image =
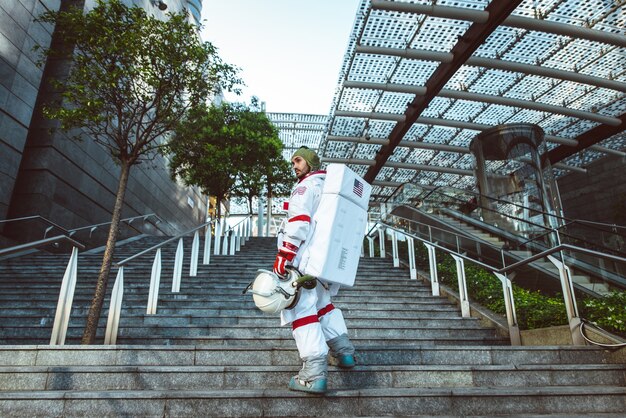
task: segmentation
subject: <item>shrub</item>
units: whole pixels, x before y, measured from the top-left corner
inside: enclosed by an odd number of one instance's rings
[[[547,296],[538,291],[532,291],[521,287],[513,283],[512,288],[519,329],[534,329],[567,324],[567,315],[562,295]],[[605,296],[597,298],[586,297],[577,303],[581,317],[586,319],[608,331],[626,337],[626,292],[615,291]],[[494,274],[476,265],[465,261],[465,273],[468,293],[471,300],[484,306],[497,314],[506,315],[501,282]],[[456,264],[452,257],[446,254],[442,258],[439,252],[438,257],[438,277],[440,282],[454,289],[457,289],[457,279]],[[427,252],[422,244],[416,241],[415,249],[416,257],[416,265],[420,268],[427,270],[429,265]],[[399,245],[399,256],[406,261],[408,255],[406,245]],[[386,248],[391,252],[391,242],[387,241]]]

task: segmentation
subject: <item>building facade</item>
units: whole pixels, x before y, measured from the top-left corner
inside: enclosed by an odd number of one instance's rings
[[[74,5],[90,7],[96,2],[88,0],[0,0],[0,219],[16,218],[34,215],[39,215],[69,229],[109,221],[118,185],[119,171],[106,150],[89,139],[77,143],[61,132],[50,133],[50,122],[42,117],[38,107],[49,93],[44,90],[42,81],[46,67],[36,65],[40,55],[32,49],[36,45],[49,47],[55,28],[36,21],[37,16],[46,11]],[[185,187],[170,179],[166,158],[158,155],[154,160],[134,166],[131,170],[122,216],[126,217],[154,213],[164,221],[158,226],[162,233],[172,234],[184,230],[202,221],[206,217],[207,198],[194,188]],[[158,17],[164,17],[167,12],[189,10],[190,21],[195,23],[195,14],[199,13],[202,1],[194,0],[194,14],[188,7],[186,0],[136,0],[126,2],[137,4]],[[40,229],[41,225],[32,228]]]

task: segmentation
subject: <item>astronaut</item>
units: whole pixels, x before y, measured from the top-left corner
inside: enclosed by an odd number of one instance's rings
[[[327,388],[327,358],[329,350],[332,356],[336,358],[339,367],[349,369],[355,366],[354,348],[348,337],[347,328],[341,310],[332,305],[331,296],[335,296],[339,288],[338,284],[321,282],[313,289],[301,289],[297,304],[293,308],[281,311],[281,325],[291,324],[293,334],[303,365],[298,374],[291,378],[288,387],[292,390],[314,393],[324,393]],[[320,202],[326,172],[320,169],[320,157],[312,150],[303,146],[294,153],[291,159],[292,166],[298,181],[292,191],[288,206],[288,215],[282,236],[279,236],[278,251],[273,268],[274,273],[283,276],[287,273],[286,266],[291,265],[298,268],[306,251],[315,251],[315,248],[307,248],[314,231],[312,220]]]

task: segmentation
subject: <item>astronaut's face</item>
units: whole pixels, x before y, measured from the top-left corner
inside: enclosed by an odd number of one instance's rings
[[[299,156],[295,156],[292,160],[292,167],[294,171],[297,178],[299,179],[306,175],[310,170],[310,168],[307,163],[305,159]]]

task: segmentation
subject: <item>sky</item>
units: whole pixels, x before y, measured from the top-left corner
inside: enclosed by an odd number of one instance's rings
[[[344,57],[360,0],[204,0],[202,13],[203,25],[202,38],[218,48],[218,53],[222,60],[241,69],[240,76],[246,85],[241,96],[226,95],[226,100],[250,103],[250,96],[256,96],[266,104],[266,112],[316,114],[325,115],[329,113]]]

